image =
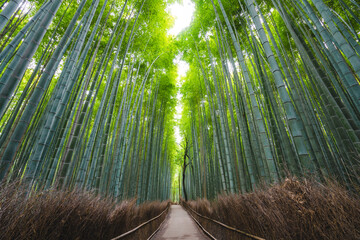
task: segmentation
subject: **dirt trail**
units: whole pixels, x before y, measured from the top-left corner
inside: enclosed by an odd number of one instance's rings
[[[169,213],[163,225],[157,234],[151,239],[156,240],[173,240],[178,239],[205,240],[209,240],[201,231],[185,210],[179,205],[172,205]]]

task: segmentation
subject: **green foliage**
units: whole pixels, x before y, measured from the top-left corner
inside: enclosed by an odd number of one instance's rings
[[[194,170],[187,171],[188,187],[192,198],[205,196],[211,198],[220,192],[244,192],[253,190],[258,184],[275,182],[289,174],[301,176],[311,174],[320,179],[335,178],[351,189],[359,183],[359,172],[351,167],[359,164],[354,161],[359,153],[358,143],[359,135],[355,133],[360,128],[358,95],[354,92],[355,87],[359,91],[359,73],[356,66],[359,59],[359,33],[360,27],[354,1],[324,1],[320,0],[306,1],[255,1],[251,0],[239,1],[207,1],[197,0],[192,25],[178,37],[178,45],[183,59],[189,63],[189,70],[182,82],[183,105],[184,113],[180,122],[183,135],[192,138],[191,156]],[[345,128],[348,134],[341,134],[340,125]],[[349,79],[343,77],[346,71]],[[341,163],[339,159],[348,159]],[[336,45],[337,49],[328,47]],[[342,144],[347,141],[348,147]],[[237,186],[233,190],[231,184]]]
[[[71,38],[65,40],[66,51],[57,56],[52,53],[58,49],[61,41],[82,1],[63,1],[49,26],[32,59],[32,63],[19,83],[18,88],[1,118],[2,133],[16,131],[13,135],[1,134],[1,175],[9,179],[21,178],[34,189],[54,187],[71,189],[75,187],[94,189],[97,193],[121,199],[138,196],[139,201],[170,198],[171,162],[176,153],[176,145],[174,135],[174,120],[177,70],[173,60],[178,51],[175,40],[166,34],[173,21],[165,8],[170,1],[128,1],[110,1],[100,0],[91,19],[86,20],[96,1],[87,1],[75,23]],[[13,39],[21,28],[45,5],[47,1],[30,1],[34,8],[15,32],[9,33],[1,39]],[[56,70],[56,74],[45,84],[45,91],[36,98],[41,99],[34,108],[27,103],[34,97],[33,91],[50,72]],[[59,66],[46,66],[51,58],[57,59]],[[24,112],[30,113],[29,122],[23,123]],[[15,143],[14,139],[21,134],[23,141]],[[14,160],[9,163],[7,157],[10,153]],[[90,25],[88,31],[84,33],[86,24]],[[103,5],[105,9],[100,17]],[[124,14],[120,14],[124,5]],[[83,34],[85,41],[80,38]],[[48,147],[44,149],[44,142]]]
[[[249,192],[263,183],[275,183],[290,173],[299,176],[311,174],[322,180],[332,176],[350,187],[359,183],[358,157],[360,137],[360,57],[358,4],[352,0],[327,1],[319,0],[265,0],[194,1],[196,7],[192,24],[176,38],[166,33],[175,21],[167,11],[168,4],[180,1],[150,0],[89,1],[53,0],[49,1],[28,1],[33,7],[26,16],[24,9],[15,12],[0,35],[0,114],[0,178],[9,181],[20,178],[35,190],[49,187],[94,189],[95,193],[120,199],[138,196],[138,202],[156,199],[165,199],[180,192],[179,179],[184,151],[176,143],[174,126],[179,125],[183,138],[189,140],[189,168],[185,169],[190,197],[213,197],[220,192]],[[183,78],[179,79],[175,62],[177,55],[189,64],[189,70]],[[182,95],[183,114],[180,120],[175,120],[178,93]]]

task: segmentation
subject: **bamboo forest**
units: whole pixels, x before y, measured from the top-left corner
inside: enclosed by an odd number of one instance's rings
[[[0,0],[0,225],[1,239],[360,239],[360,97],[360,2],[356,0],[51,0]],[[184,211],[200,237],[173,236],[169,220],[179,211]],[[187,227],[181,230],[179,234],[192,233]],[[184,26],[174,30],[179,23]]]

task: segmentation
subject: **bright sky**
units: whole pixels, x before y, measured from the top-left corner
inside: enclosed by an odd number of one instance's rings
[[[189,65],[184,61],[180,60],[180,56],[177,56],[175,60],[174,61],[178,66],[178,73],[179,75],[177,81],[177,86],[180,87],[181,85],[181,83],[180,78],[183,77],[189,68]],[[177,100],[177,104],[175,108],[176,108],[175,118],[176,120],[180,120],[181,119],[182,111],[182,105],[181,103],[182,95],[179,91],[176,96]],[[175,126],[175,135],[176,141],[179,145],[181,143],[182,139],[181,135],[180,134],[180,130],[178,126]]]
[[[195,9],[195,4],[190,0],[182,0],[182,4],[177,3],[173,4],[168,7],[170,14],[175,17],[175,23],[173,27],[169,30],[169,34],[177,36],[176,35],[178,34],[185,28],[190,25],[193,13]]]
[[[190,25],[195,7],[194,3],[190,0],[182,0],[182,4],[176,3],[169,6],[168,9],[170,13],[175,19],[174,26],[170,29],[168,33],[175,36],[177,35],[184,29]],[[178,88],[181,83],[179,79],[185,75],[189,67],[187,63],[181,60],[180,61],[180,56],[176,56],[175,62],[178,66],[178,73],[179,77],[178,82]],[[181,100],[182,96],[179,91],[177,94],[177,102],[175,118],[178,120],[181,118],[182,109]],[[179,145],[182,140],[180,133],[179,127],[175,125],[175,132],[176,141]]]

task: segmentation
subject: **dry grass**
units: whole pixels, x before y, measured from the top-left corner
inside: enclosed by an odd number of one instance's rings
[[[341,187],[333,183],[329,184],[325,186],[316,182],[304,180],[300,181],[296,179],[287,179],[283,182],[268,189],[241,195],[220,196],[214,201],[203,200],[192,201],[188,202],[189,206],[199,213],[238,229],[267,239],[360,239],[360,201],[358,197],[354,196],[350,196],[348,192]],[[207,220],[197,217],[206,229],[218,239],[248,239],[246,238],[241,238],[239,234],[225,229]]]
[[[132,229],[142,223],[160,214],[167,207],[168,202],[156,202],[146,203],[136,207],[136,200],[124,201],[117,204],[110,200],[96,197],[90,193],[78,192],[47,191],[38,193],[26,199],[24,188],[13,186],[0,188],[0,239],[12,240],[17,239],[110,239],[126,232]],[[128,239],[146,239],[160,225],[166,214],[142,228],[134,234],[128,237]]]

